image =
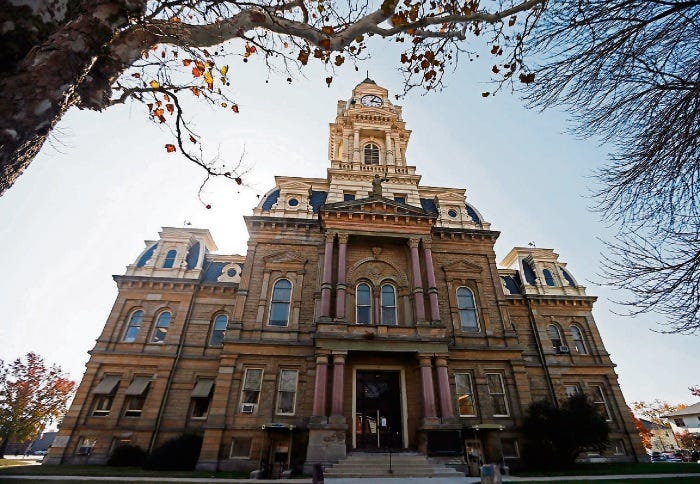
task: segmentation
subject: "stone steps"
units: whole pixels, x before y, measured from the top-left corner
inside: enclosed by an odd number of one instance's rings
[[[345,459],[324,470],[324,476],[328,478],[351,478],[394,477],[398,478],[413,477],[421,478],[444,477],[463,477],[462,473],[441,464],[430,462],[424,455],[416,453],[397,453],[391,455],[392,473],[389,473],[389,453],[352,453]]]

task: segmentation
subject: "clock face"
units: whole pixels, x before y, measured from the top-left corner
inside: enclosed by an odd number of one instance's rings
[[[383,103],[381,98],[375,95],[366,95],[361,98],[361,102],[364,106],[373,107],[380,107],[384,104]]]

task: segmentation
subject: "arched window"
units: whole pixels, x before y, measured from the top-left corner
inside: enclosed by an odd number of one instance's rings
[[[385,325],[397,325],[396,300],[396,295],[395,288],[389,284],[385,284],[381,286],[381,322]]]
[[[165,337],[167,333],[171,320],[171,313],[166,311],[160,314],[157,319],[156,325],[151,342],[156,343],[160,343],[164,342]]]
[[[531,285],[535,285],[537,280],[537,278],[534,271],[532,267],[528,262],[524,261],[523,262],[523,267],[525,279],[527,283]]]
[[[576,285],[573,279],[569,273],[561,267],[560,268],[562,274],[568,283],[570,287],[576,287]]]
[[[125,335],[123,341],[126,342],[131,342],[135,341],[143,321],[143,317],[144,313],[142,310],[137,310],[131,314]]]
[[[457,290],[457,302],[459,313],[461,329],[465,331],[479,331],[478,317],[473,293],[468,287],[459,287]]]
[[[560,330],[557,326],[553,324],[549,324],[547,329],[551,344],[555,352],[560,352],[560,348],[563,346],[563,342]]]
[[[369,285],[365,283],[362,283],[357,286],[356,293],[356,323],[361,324],[371,324],[371,319],[372,308],[371,299],[371,289]]]
[[[172,268],[174,264],[177,253],[177,251],[173,249],[167,252],[165,260],[163,266],[163,268]]]
[[[215,317],[209,343],[210,346],[222,346],[224,336],[228,321],[228,316],[224,314],[220,314]]]
[[[270,309],[269,323],[268,324],[272,326],[286,326],[288,325],[292,283],[286,279],[280,279],[274,284]]]
[[[543,269],[543,275],[545,279],[546,284],[549,286],[555,286],[555,282],[552,273],[547,269]]]
[[[368,143],[364,148],[364,164],[379,164],[379,148],[376,144]]]
[[[570,329],[572,334],[572,341],[577,353],[582,354],[587,354],[587,352],[581,329],[577,325],[572,325]]]

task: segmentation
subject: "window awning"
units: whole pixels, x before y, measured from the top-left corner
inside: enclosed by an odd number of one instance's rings
[[[131,383],[127,389],[125,394],[131,396],[142,396],[148,387],[151,380],[151,376],[136,376]]]
[[[197,382],[192,392],[192,398],[207,398],[210,396],[214,383],[214,379],[201,379],[197,381]]]
[[[120,381],[121,377],[120,375],[105,375],[102,380],[93,391],[93,394],[108,395],[112,394],[115,390]]]

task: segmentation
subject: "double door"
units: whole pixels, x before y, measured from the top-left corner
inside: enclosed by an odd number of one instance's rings
[[[402,447],[402,425],[400,375],[400,371],[386,371],[358,370],[356,374],[356,406],[355,419],[356,447],[366,451],[396,449]]]

